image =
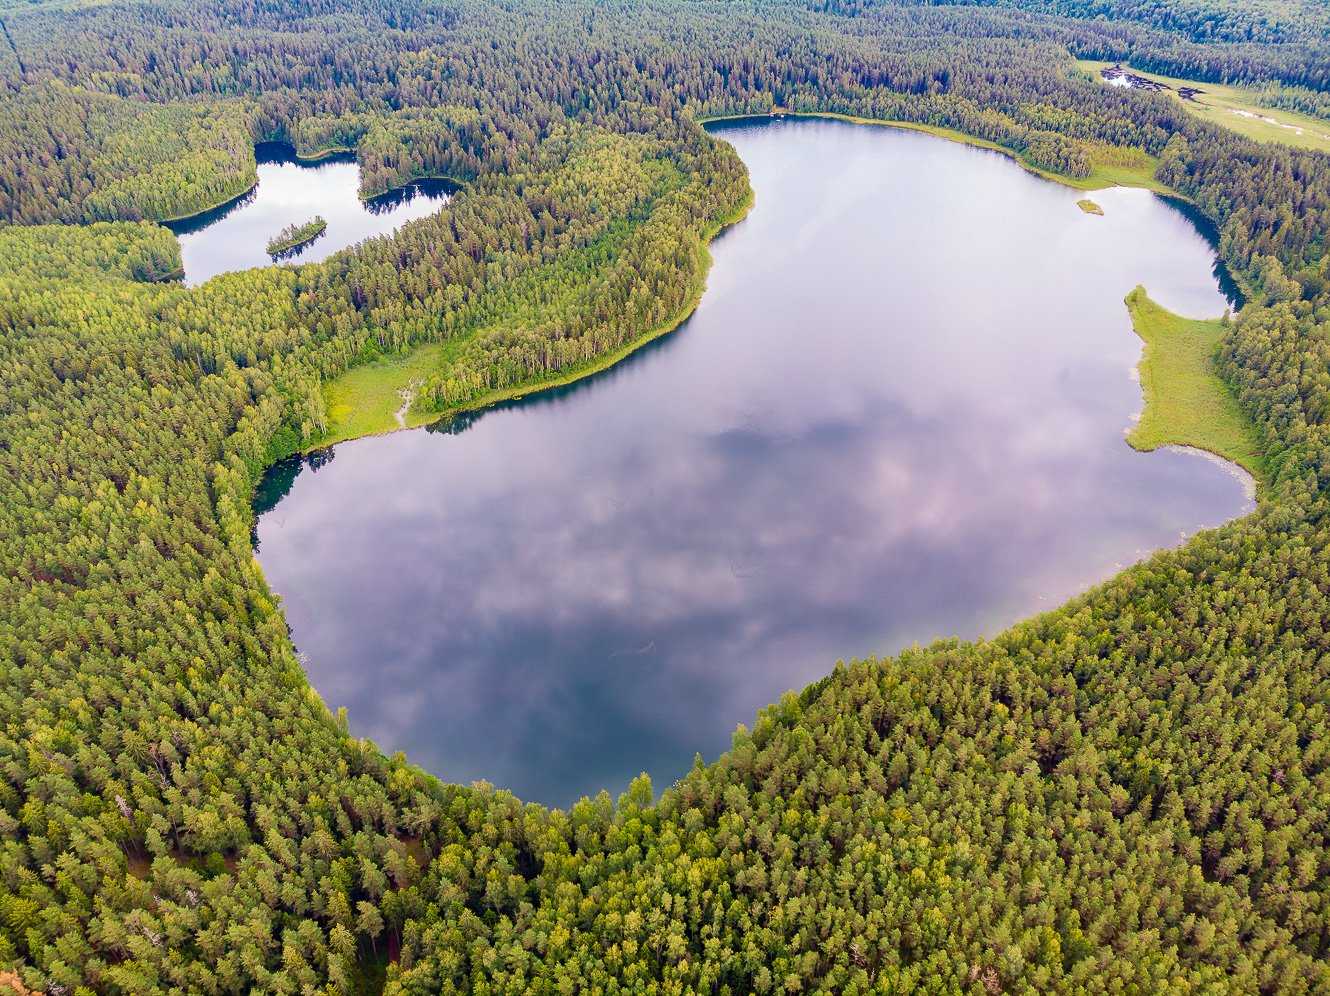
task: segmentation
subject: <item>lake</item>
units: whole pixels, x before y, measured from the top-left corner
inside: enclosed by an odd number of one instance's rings
[[[1077,192],[1031,176],[1001,155],[906,131],[818,119],[716,126],[748,165],[757,200],[749,217],[713,243],[714,266],[700,308],[683,326],[600,376],[443,425],[360,440],[272,469],[257,500],[257,555],[284,608],[312,683],[331,708],[347,706],[351,730],[453,782],[486,779],[527,799],[562,806],[604,787],[617,794],[644,769],[661,790],[690,767],[695,751],[712,760],[760,707],[827,674],[838,659],[887,654],[943,636],[979,637],[1058,604],[1145,555],[1252,509],[1243,481],[1222,464],[1182,451],[1134,452],[1123,436],[1143,401],[1133,373],[1141,351],[1122,299],[1139,282],[1164,306],[1196,318],[1224,313],[1213,248],[1185,213],[1147,191],[1116,189],[1093,193],[1105,216],[1083,214]]]
[[[256,147],[258,183],[250,192],[217,208],[167,225],[180,241],[185,283],[192,286],[225,272],[275,264],[266,251],[267,241],[290,224],[303,224],[319,214],[328,222],[326,231],[312,242],[280,259],[280,263],[314,263],[370,237],[389,233],[407,221],[435,213],[456,187],[444,180],[420,180],[366,201],[359,197],[359,168],[352,154],[338,154],[313,162],[300,162],[289,145],[265,142]]]

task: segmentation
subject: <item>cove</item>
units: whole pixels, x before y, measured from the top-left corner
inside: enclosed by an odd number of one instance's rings
[[[712,244],[714,263],[699,310],[678,330],[591,379],[436,426],[355,441],[272,468],[257,499],[257,557],[283,606],[312,683],[331,708],[346,706],[351,730],[453,782],[486,779],[529,800],[562,806],[604,787],[615,794],[644,769],[660,789],[687,770],[696,752],[713,759],[760,707],[827,674],[838,659],[889,653],[943,636],[982,637],[1063,601],[1142,557],[1252,508],[1242,483],[1223,466],[1184,451],[1134,452],[1122,438],[1142,400],[1132,372],[1142,352],[1122,299],[1139,282],[1157,302],[1182,315],[1212,318],[1225,310],[1212,247],[1187,216],[1149,192],[1118,188],[1094,193],[1102,218],[1079,210],[1080,193],[1030,175],[1001,155],[906,131],[818,119],[715,127],[748,164],[756,199],[751,215]]]
[[[290,146],[280,143],[262,143],[255,148],[258,182],[249,192],[221,206],[181,220],[165,223],[179,238],[186,284],[194,286],[224,272],[274,265],[265,248],[268,240],[288,225],[304,223],[317,215],[327,219],[327,231],[313,242],[281,258],[280,263],[314,263],[367,238],[392,232],[404,222],[435,213],[456,187],[444,180],[420,180],[365,201],[359,197],[359,168],[353,155],[338,153],[312,161],[298,159]]]

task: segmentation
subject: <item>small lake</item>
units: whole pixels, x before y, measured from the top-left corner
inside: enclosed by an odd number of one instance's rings
[[[167,225],[179,238],[186,284],[193,286],[225,272],[275,264],[266,251],[267,241],[290,224],[302,224],[319,215],[327,221],[327,230],[315,240],[277,261],[290,264],[316,262],[370,237],[390,233],[405,222],[435,213],[456,187],[444,180],[420,180],[367,201],[359,197],[359,168],[353,155],[339,154],[313,162],[300,162],[289,145],[265,142],[256,147],[258,184],[248,193],[217,208]]]
[[[889,653],[942,636],[981,637],[1061,602],[1152,552],[1252,509],[1242,481],[1221,464],[1186,452],[1135,453],[1122,438],[1142,400],[1133,372],[1141,351],[1122,299],[1139,282],[1164,306],[1197,318],[1224,312],[1212,247],[1183,212],[1143,190],[1095,192],[1103,218],[1078,210],[1079,193],[1033,177],[1000,155],[905,131],[813,119],[716,127],[748,164],[757,202],[748,218],[716,240],[708,291],[684,327],[595,378],[443,425],[341,444],[332,451],[274,467],[258,499],[258,557],[284,608],[313,684],[331,708],[347,706],[351,730],[453,782],[486,779],[527,799],[562,806],[604,787],[617,794],[643,769],[661,790],[688,769],[696,751],[712,760],[760,707],[828,673],[838,659]]]

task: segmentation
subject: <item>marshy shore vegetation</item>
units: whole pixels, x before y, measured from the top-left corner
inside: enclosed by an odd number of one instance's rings
[[[1163,86],[1162,93],[1174,100],[1189,113],[1214,124],[1261,142],[1276,142],[1321,152],[1330,152],[1330,103],[1313,99],[1318,92],[1299,87],[1282,86],[1276,81],[1267,81],[1261,86],[1242,86],[1163,75],[1132,68],[1130,73]],[[1076,68],[1097,80],[1110,63],[1091,60],[1079,60]],[[1312,115],[1309,110],[1318,110],[1322,116]]]
[[[1143,412],[1126,438],[1134,448],[1147,451],[1168,445],[1186,446],[1206,451],[1238,464],[1260,482],[1265,472],[1257,434],[1230,387],[1219,375],[1218,357],[1223,335],[1231,324],[1230,318],[1199,320],[1177,316],[1150,299],[1144,287],[1137,286],[1125,299],[1134,329],[1145,345],[1138,369],[1144,400]]]

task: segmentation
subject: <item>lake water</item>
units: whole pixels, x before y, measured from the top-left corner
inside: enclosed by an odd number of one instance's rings
[[[337,155],[312,163],[300,163],[289,146],[267,142],[256,147],[258,184],[250,193],[210,211],[167,225],[180,240],[186,284],[194,286],[220,273],[274,264],[265,249],[269,240],[288,225],[305,223],[320,214],[328,223],[322,236],[298,250],[282,257],[280,263],[314,263],[369,237],[389,233],[407,221],[434,213],[455,188],[444,180],[421,180],[365,202],[359,196],[359,167],[352,155]]]
[[[443,425],[342,444],[329,453],[275,467],[259,498],[258,557],[280,595],[313,684],[331,707],[347,706],[351,730],[453,782],[487,779],[528,799],[562,806],[603,787],[617,794],[643,769],[661,789],[689,768],[696,751],[713,759],[759,707],[826,674],[838,659],[883,654],[942,636],[978,637],[1057,604],[1151,552],[1251,509],[1241,481],[1215,462],[1175,450],[1139,455],[1122,438],[1142,399],[1132,372],[1141,352],[1122,299],[1139,282],[1162,304],[1192,317],[1222,314],[1212,248],[1183,213],[1143,190],[1096,192],[1103,218],[1078,210],[1079,193],[1032,177],[999,155],[900,130],[806,120],[718,128],[748,164],[757,201],[749,217],[713,244],[714,266],[699,311],[680,329],[594,379]]]

